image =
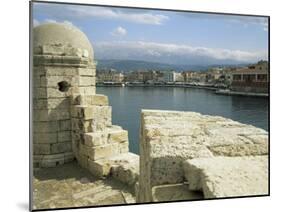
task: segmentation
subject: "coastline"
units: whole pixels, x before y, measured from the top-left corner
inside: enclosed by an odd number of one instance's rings
[[[269,97],[269,94],[267,93],[260,93],[244,92],[240,92],[228,90],[224,90],[220,89],[218,90],[217,91],[216,89],[215,94],[222,95],[227,95],[242,96],[256,97],[260,97],[267,98]]]
[[[148,87],[150,88],[155,87],[159,88],[160,87],[170,87],[181,88],[185,88],[202,89],[215,91],[213,92],[218,95],[239,96],[258,97],[266,98],[270,97],[268,93],[262,93],[244,92],[232,91],[228,89],[224,89],[210,85],[206,86],[202,85],[182,84],[153,84],[133,83],[127,84],[117,83],[115,84],[96,84],[96,87]]]

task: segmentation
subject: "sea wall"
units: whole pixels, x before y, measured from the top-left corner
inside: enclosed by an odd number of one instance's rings
[[[267,172],[268,146],[268,134],[265,130],[261,129],[218,116],[210,116],[192,112],[167,111],[153,110],[142,110],[141,117],[140,142],[140,173],[138,191],[138,202],[150,202],[159,200],[155,191],[156,187],[167,193],[171,192],[171,187],[165,185],[177,185],[178,188],[182,189],[178,184],[186,187],[187,183],[189,192],[195,190],[202,192],[205,198],[248,195],[267,194],[267,179],[261,176],[267,176]],[[235,184],[245,192],[235,192],[230,186],[227,193],[220,186],[211,192],[201,188],[205,178],[200,176],[206,176],[206,173],[211,176],[218,171],[215,169],[211,169],[212,164],[217,163],[216,160],[220,161],[220,175],[211,182],[216,186],[216,180],[221,178],[228,182],[232,180],[227,180],[231,175],[240,174],[240,181]],[[257,191],[252,188],[254,183],[250,183],[242,180],[248,178],[253,179],[253,175],[257,178],[256,182],[262,181],[262,187],[264,188]],[[261,164],[256,166],[256,172],[242,172],[252,164]],[[193,159],[204,160],[204,168],[200,167],[201,162],[192,162]],[[200,179],[197,186],[189,186],[193,183],[194,179]],[[239,166],[239,161],[245,161],[245,166]],[[262,162],[252,162],[254,159]],[[161,201],[167,201],[170,199],[161,199]],[[261,159],[255,157],[257,156],[263,157]],[[195,164],[200,164],[195,168]]]

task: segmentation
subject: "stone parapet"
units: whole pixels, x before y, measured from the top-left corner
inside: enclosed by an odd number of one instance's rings
[[[189,190],[202,191],[204,195],[204,198],[238,197],[244,196],[263,195],[267,195],[269,191],[268,174],[268,155],[263,156],[235,157],[224,157],[202,158],[191,159],[183,162],[183,166],[186,178],[189,184]]]
[[[190,112],[168,111],[146,110],[142,110],[141,119],[140,142],[140,169],[139,192],[139,202],[149,202],[153,201],[152,194],[152,187],[160,185],[182,183],[186,181],[185,174],[182,164],[184,161],[195,158],[214,158],[220,156],[245,156],[268,155],[268,133],[264,130],[248,125],[242,124],[226,118],[215,116],[202,115],[198,113]]]

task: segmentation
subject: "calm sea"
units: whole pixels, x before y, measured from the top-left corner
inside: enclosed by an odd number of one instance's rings
[[[138,143],[139,139],[140,115],[141,109],[156,109],[169,110],[192,111],[210,115],[217,115],[229,118],[242,123],[249,124],[262,128],[268,131],[268,116],[269,102],[267,98],[232,96],[217,95],[212,91],[203,89],[189,88],[162,88],[134,87],[97,87],[97,93],[107,95],[109,98],[109,102],[112,107],[112,121],[113,123],[121,126],[129,132],[129,148],[131,152],[138,153],[139,149]]]

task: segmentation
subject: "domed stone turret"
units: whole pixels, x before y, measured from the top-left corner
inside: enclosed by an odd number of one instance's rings
[[[86,35],[77,28],[66,24],[50,23],[43,24],[33,29],[33,68],[32,72],[33,78],[33,155],[33,161],[34,167],[51,167],[66,163],[74,159],[74,155],[72,145],[72,120],[72,100],[81,95],[95,95],[95,82],[96,64],[94,60],[93,49]]]
[[[56,45],[67,46],[79,49],[91,59],[94,59],[94,55],[92,46],[86,35],[80,30],[78,28],[71,25],[64,24],[60,23],[47,23],[38,26],[33,29],[33,43],[34,47],[42,46],[47,45]],[[83,52],[85,49],[88,53]]]

